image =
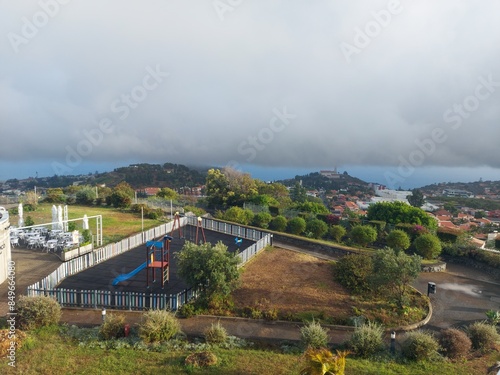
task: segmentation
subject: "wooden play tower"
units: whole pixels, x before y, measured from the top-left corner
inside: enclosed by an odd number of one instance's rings
[[[182,233],[182,228],[180,224],[180,219],[179,212],[176,212],[175,211],[173,224],[171,232],[171,236],[173,239],[175,231],[177,230],[179,238],[183,238]]]
[[[146,282],[148,289],[150,285],[150,280],[155,284],[157,273],[160,273],[161,286],[163,289],[165,285],[169,280],[170,250],[170,243],[173,238],[171,236],[165,235],[162,241],[148,241],[146,244],[146,261],[147,265]]]
[[[201,232],[203,239],[203,243],[206,243],[206,239],[204,231],[202,224],[202,218],[198,216],[197,221],[196,236],[195,240],[197,245],[199,244],[198,240],[199,236],[199,232]]]

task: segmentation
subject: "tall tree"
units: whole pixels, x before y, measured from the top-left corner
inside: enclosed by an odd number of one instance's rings
[[[295,202],[302,203],[306,201],[307,200],[306,189],[298,182],[296,182],[294,186],[291,190],[290,195],[291,199]]]
[[[240,258],[227,251],[227,246],[220,242],[213,246],[209,243],[197,245],[191,242],[186,242],[181,251],[176,254],[179,276],[189,285],[201,291],[200,301],[207,307],[216,299],[227,300],[234,289],[238,286],[239,274],[237,267]]]
[[[421,190],[417,189],[412,189],[412,194],[407,196],[408,202],[409,202],[411,206],[420,208],[425,202],[424,196]]]
[[[411,283],[419,276],[422,258],[417,255],[410,256],[401,251],[397,253],[392,249],[384,249],[376,252],[373,257],[373,273],[370,279],[373,288],[392,297],[401,309],[408,303],[408,292],[411,287]]]

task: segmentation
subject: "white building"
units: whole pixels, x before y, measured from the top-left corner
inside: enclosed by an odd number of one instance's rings
[[[10,232],[9,226],[10,228],[9,216],[7,211],[1,207],[0,210],[0,284],[4,282],[7,278],[8,274],[8,265],[11,260]]]

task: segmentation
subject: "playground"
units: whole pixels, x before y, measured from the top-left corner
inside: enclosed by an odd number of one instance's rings
[[[177,265],[175,254],[181,250],[186,241],[201,243],[205,241],[214,245],[220,241],[228,247],[228,251],[237,253],[255,243],[254,241],[243,239],[230,235],[196,227],[197,226],[189,225],[175,229],[167,235],[172,239],[163,237],[149,240],[146,245],[142,245],[63,280],[56,288],[79,290],[103,290],[125,292],[149,292],[159,294],[172,294],[179,293],[189,287],[177,274]]]

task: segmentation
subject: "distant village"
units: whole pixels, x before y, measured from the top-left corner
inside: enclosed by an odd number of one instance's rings
[[[496,229],[500,222],[500,208],[489,209],[468,207],[464,205],[454,204],[453,210],[445,209],[446,205],[442,200],[464,199],[473,198],[490,201],[498,201],[500,206],[500,182],[480,181],[471,184],[459,183],[445,183],[429,185],[420,189],[425,197],[425,203],[421,208],[437,219],[439,229],[459,232],[464,231],[474,233],[474,243],[479,247],[484,248],[488,241],[493,241],[497,235]],[[313,175],[321,176],[325,181],[325,187],[311,188],[304,184],[307,196],[321,198],[332,214],[341,217],[347,217],[354,215],[361,217],[365,215],[370,205],[379,202],[389,202],[400,201],[408,203],[408,197],[413,191],[388,189],[385,185],[369,183],[356,179],[346,179],[346,174],[339,173],[335,170],[321,170]],[[0,182],[0,205],[16,204],[27,191],[38,190],[37,194],[43,195],[46,188],[40,187],[35,184],[43,185],[49,178],[29,178],[20,180],[9,180],[5,182]],[[175,187],[174,190],[181,195],[188,195],[192,197],[203,197],[204,185],[198,185]],[[136,196],[143,198],[155,196],[160,190],[161,186],[136,187]],[[91,184],[94,177],[90,175],[66,176],[68,185]],[[328,189],[329,183],[342,180],[344,187],[336,189]],[[292,180],[279,181],[286,184]],[[304,181],[298,180],[301,185]],[[291,188],[291,184],[286,185]]]

